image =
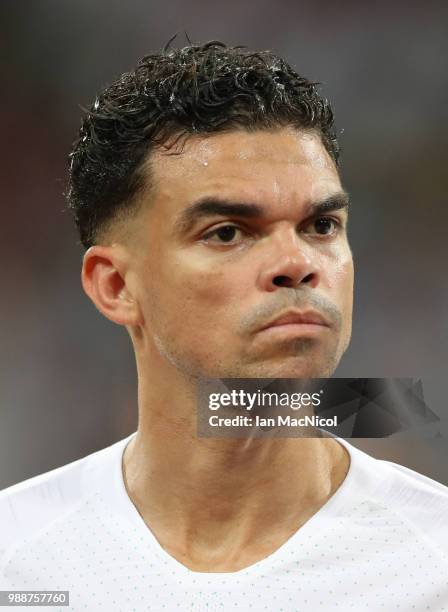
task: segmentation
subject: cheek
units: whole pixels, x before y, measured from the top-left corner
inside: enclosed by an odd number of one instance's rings
[[[348,246],[339,252],[331,259],[331,264],[328,260],[323,264],[327,266],[328,274],[326,274],[324,284],[328,288],[329,294],[328,296],[338,308],[340,312],[342,320],[342,327],[341,332],[343,337],[349,337],[351,333],[352,320],[353,298],[354,270],[352,254]]]
[[[151,291],[153,296],[149,301],[148,309],[152,307],[155,316],[184,333],[191,333],[193,325],[196,334],[201,334],[202,330],[208,334],[219,329],[222,335],[226,327],[224,323],[231,324],[233,320],[237,320],[237,308],[248,286],[237,270],[228,267],[224,269],[197,261],[192,257],[180,257],[173,261],[164,263],[164,270],[160,270],[154,277],[155,281]]]
[[[344,328],[347,341],[351,334],[353,302],[354,272],[353,260],[351,254],[340,260],[337,270],[335,282],[335,293],[337,293],[338,299],[340,306]]]
[[[148,304],[148,316],[151,323],[148,332],[178,364],[185,364],[206,372],[208,367],[212,368],[221,357],[239,349],[235,345],[235,336],[240,317],[241,304],[245,301],[241,291],[247,291],[247,283],[239,282],[237,278],[226,270],[200,271],[180,266],[171,277],[171,282],[160,285],[160,292],[152,304]]]
[[[334,254],[331,260],[331,263],[325,261],[324,266],[328,266],[328,270],[332,271],[327,276],[326,282],[331,290],[335,295],[339,295],[342,300],[349,298],[351,299],[353,288],[353,281],[354,273],[352,253],[348,247]]]

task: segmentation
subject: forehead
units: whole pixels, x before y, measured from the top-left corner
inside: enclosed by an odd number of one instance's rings
[[[324,146],[319,135],[313,131],[298,131],[292,128],[283,128],[275,130],[262,130],[250,133],[242,130],[227,133],[189,137],[184,143],[180,152],[175,149],[169,151],[159,150],[153,152],[150,159],[151,179],[154,189],[153,193],[163,195],[173,189],[181,188],[186,198],[189,193],[211,189],[239,190],[247,188],[272,191],[298,188],[300,190],[322,187],[324,191],[326,183],[334,183],[340,187],[339,175],[334,163]]]

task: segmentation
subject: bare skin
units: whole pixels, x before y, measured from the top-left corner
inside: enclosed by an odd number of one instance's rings
[[[134,346],[138,376],[139,421],[137,434],[124,453],[123,469],[128,495],[160,544],[175,559],[195,572],[231,572],[243,569],[273,553],[328,501],[344,480],[350,461],[345,449],[332,438],[214,439],[196,437],[196,377],[256,377],[277,378],[328,377],[333,373],[350,340],[353,287],[353,261],[346,233],[347,211],[345,207],[316,215],[310,207],[331,199],[342,203],[344,194],[336,168],[316,133],[285,128],[251,133],[240,131],[189,138],[181,154],[168,156],[163,150],[152,153],[145,172],[150,173],[153,189],[143,196],[142,206],[134,217],[118,224],[85,254],[82,275],[83,287],[98,309],[111,320],[126,326]],[[329,323],[316,334],[285,329],[268,335],[259,328],[290,307],[319,310]],[[185,223],[185,211],[204,199],[258,206],[257,213],[250,218],[235,210],[192,217],[190,225]]]

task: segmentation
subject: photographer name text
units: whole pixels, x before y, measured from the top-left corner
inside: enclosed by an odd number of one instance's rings
[[[245,415],[239,415],[232,417],[220,417],[217,415],[211,415],[208,421],[209,425],[213,427],[326,427],[337,427],[337,415],[330,418],[325,418],[314,415],[297,418],[289,415],[277,415],[273,417],[263,417],[256,415],[253,417]]]

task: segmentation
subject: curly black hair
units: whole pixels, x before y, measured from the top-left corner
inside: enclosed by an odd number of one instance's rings
[[[251,52],[240,46],[230,47],[218,41],[212,41],[202,45],[190,45],[180,49],[170,48],[169,43],[160,53],[144,56],[132,72],[126,73],[100,93],[82,120],[78,139],[74,142],[70,157],[70,169],[66,194],[69,208],[73,211],[81,242],[86,249],[97,242],[102,231],[119,216],[137,210],[137,197],[146,183],[141,170],[143,161],[154,147],[165,146],[172,137],[212,133],[235,129],[253,130],[289,126],[314,129],[320,134],[323,144],[337,166],[340,151],[333,125],[333,112],[329,102],[318,94],[314,83],[299,75],[282,59],[269,51]]]

